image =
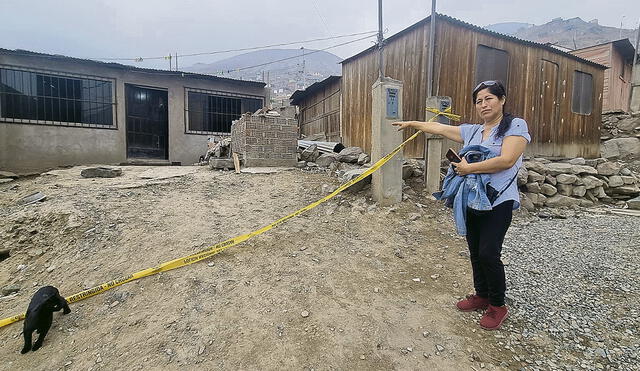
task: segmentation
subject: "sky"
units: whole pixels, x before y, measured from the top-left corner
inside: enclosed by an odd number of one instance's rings
[[[0,48],[19,49],[91,59],[153,57],[175,54],[191,54],[302,41],[378,30],[378,0],[237,0],[233,1],[209,0],[0,0]],[[506,0],[469,1],[465,0],[438,0],[437,11],[479,26],[503,22],[520,22],[543,24],[557,17],[568,18],[579,17],[586,21],[597,18],[602,25],[629,29],[637,28],[640,20],[640,0],[611,0],[604,3],[600,0],[538,0],[534,1]],[[383,27],[389,36],[430,15],[431,1],[405,0],[383,0]],[[375,37],[327,50],[343,58],[351,56],[374,44]],[[355,36],[316,42],[297,43],[285,48],[321,49],[363,37]],[[179,57],[179,68],[222,59],[240,53],[236,52],[194,57]],[[169,68],[169,60],[147,60],[141,62],[119,61],[143,67]]]

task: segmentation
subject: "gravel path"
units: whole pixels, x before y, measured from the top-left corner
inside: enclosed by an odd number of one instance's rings
[[[639,332],[640,328],[640,287],[637,282],[640,275],[640,217],[593,214],[587,212],[565,219],[521,219],[513,223],[507,235],[503,252],[507,274],[507,301],[512,309],[511,320],[523,333],[510,335],[507,345],[522,349],[529,369],[611,369],[638,370],[640,358]]]

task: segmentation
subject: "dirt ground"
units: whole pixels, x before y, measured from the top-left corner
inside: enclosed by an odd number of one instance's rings
[[[518,327],[509,323],[499,332],[487,332],[478,327],[479,313],[460,313],[453,307],[457,299],[473,291],[465,241],[456,235],[449,210],[419,194],[420,185],[411,183],[405,201],[393,208],[376,206],[367,191],[345,193],[275,229],[202,262],[132,282],[70,306],[72,314],[54,313],[54,323],[42,349],[22,356],[22,321],[0,329],[0,370],[225,369],[315,369],[441,369],[445,370],[518,369],[526,364],[513,360],[517,350],[506,349],[501,341],[505,333],[518,333]],[[255,230],[325,195],[328,188],[338,186],[337,178],[295,170],[271,174],[239,174],[209,170],[203,167],[122,167],[124,175],[113,179],[83,179],[78,166],[0,185],[0,248],[11,248],[11,258],[0,262],[0,286],[16,284],[21,288],[18,294],[0,298],[0,318],[24,312],[33,293],[43,285],[55,285],[65,297],[109,280],[188,254],[228,238]],[[15,204],[21,197],[37,191],[47,194],[45,201],[25,206]]]

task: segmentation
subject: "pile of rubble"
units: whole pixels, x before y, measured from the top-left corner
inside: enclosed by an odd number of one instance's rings
[[[338,176],[343,183],[356,177],[365,172],[367,168],[371,166],[371,158],[359,147],[346,147],[342,146],[338,143],[324,142],[319,142],[315,145],[310,142],[298,141],[303,143],[298,155],[298,163],[297,167],[307,171],[328,172],[332,175]],[[404,180],[413,177],[423,177],[424,161],[411,159],[404,161],[402,171]],[[357,191],[363,188],[371,181],[370,177],[351,187],[351,191]],[[334,150],[340,150],[336,153]]]
[[[577,158],[561,162],[555,162],[542,158],[536,158],[529,161],[525,161],[518,174],[517,180],[522,192],[521,197],[522,205],[529,210],[544,206],[551,207],[593,206],[599,203],[606,203],[640,209],[640,177],[618,162],[609,161],[603,158],[591,159]]]
[[[640,115],[632,115],[618,112],[614,113],[603,114],[602,118],[601,135],[601,156],[610,160],[624,160],[633,169],[640,171]]]

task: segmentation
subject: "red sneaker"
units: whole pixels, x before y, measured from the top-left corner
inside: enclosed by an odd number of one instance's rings
[[[467,295],[466,299],[459,301],[456,305],[459,310],[464,312],[468,312],[480,309],[486,309],[489,305],[489,299],[481,297],[477,295]]]
[[[488,330],[496,330],[500,328],[504,320],[508,318],[508,309],[506,305],[499,307],[490,305],[480,321],[480,325],[483,329]]]

